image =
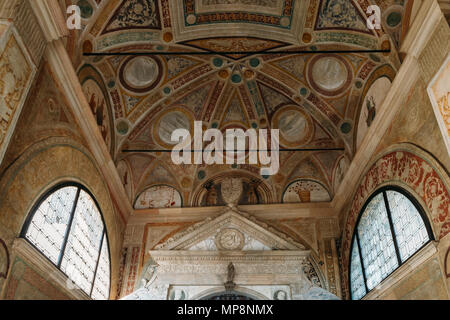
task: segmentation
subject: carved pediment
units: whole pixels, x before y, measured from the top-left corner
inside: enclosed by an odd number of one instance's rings
[[[208,218],[201,222],[189,227],[170,238],[165,242],[155,247],[156,250],[168,250],[211,251],[232,250],[236,251],[273,250],[305,250],[304,246],[288,236],[276,230],[267,224],[246,213],[241,212],[234,208],[227,208],[227,211],[214,218]]]

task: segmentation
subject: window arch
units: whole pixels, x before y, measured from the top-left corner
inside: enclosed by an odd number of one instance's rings
[[[63,183],[48,191],[34,206],[23,228],[21,235],[62,271],[74,283],[93,299],[108,299],[110,288],[110,257],[107,234],[103,218],[96,201],[87,189],[77,183]]]
[[[369,198],[363,207],[358,218],[352,240],[350,259],[350,269],[349,274],[351,298],[357,300],[362,298],[424,246],[434,238],[432,232],[423,210],[417,201],[403,189],[397,187],[389,186],[378,190]]]

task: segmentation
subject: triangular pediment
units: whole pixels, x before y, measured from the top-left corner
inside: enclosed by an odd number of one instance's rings
[[[197,251],[247,251],[290,250],[305,250],[304,246],[293,239],[282,233],[265,223],[260,221],[251,215],[237,210],[233,208],[227,208],[227,211],[214,218],[208,218],[204,221],[191,226],[175,235],[163,243],[155,247],[156,250],[174,250]]]

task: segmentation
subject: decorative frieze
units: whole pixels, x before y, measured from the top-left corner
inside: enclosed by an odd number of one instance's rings
[[[421,74],[426,83],[429,81],[441,66],[443,61],[448,53],[450,48],[450,30],[448,25],[446,21],[442,18],[436,28],[436,29],[430,38],[426,46],[422,52],[419,58],[419,63],[421,71]]]

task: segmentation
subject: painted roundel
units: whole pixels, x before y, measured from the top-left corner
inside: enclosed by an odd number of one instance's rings
[[[162,78],[162,65],[158,58],[147,56],[139,56],[137,57],[131,57],[124,61],[120,69],[119,75],[122,86],[131,91],[137,93],[144,93],[149,91],[156,87]]]
[[[308,71],[308,78],[311,85],[316,91],[325,96],[336,96],[344,92],[349,87],[352,82],[352,71],[348,62],[342,57],[335,55],[318,55],[311,60]]]
[[[157,185],[149,188],[142,192],[137,199],[135,203],[135,209],[163,208],[182,207],[182,199],[180,193],[174,188],[169,186],[163,185]]]
[[[177,142],[172,142],[171,137],[174,130],[179,129],[185,129],[189,131],[192,137],[193,123],[193,119],[191,115],[187,112],[181,108],[176,108],[169,111],[162,113],[157,120],[155,125],[153,129],[153,136],[160,145],[165,147],[170,148],[179,143]]]
[[[301,179],[293,182],[289,184],[284,193],[282,199],[283,203],[297,203],[320,202],[327,202],[331,201],[330,195],[326,188],[319,183],[311,180]]]
[[[314,131],[314,126],[310,117],[303,111],[297,107],[293,106],[288,106],[277,110],[272,119],[272,127],[280,130],[280,143],[285,146],[290,147],[294,147],[306,144],[312,138]]]

